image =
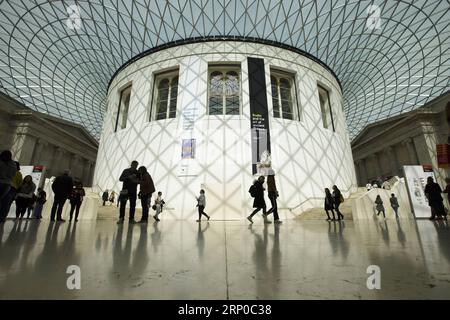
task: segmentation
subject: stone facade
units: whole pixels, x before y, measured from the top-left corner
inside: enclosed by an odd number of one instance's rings
[[[450,170],[438,168],[436,150],[436,144],[446,144],[449,134],[449,126],[446,120],[446,106],[450,99],[450,92],[431,101],[422,107],[410,112],[374,123],[366,127],[352,142],[352,150],[358,181],[358,185],[363,186],[368,182],[380,177],[395,176],[403,176],[402,166],[407,165],[431,165],[440,185],[445,186],[445,178],[450,176]]]
[[[34,111],[24,106],[13,99],[1,94],[0,99],[0,150],[8,149],[12,151],[14,159],[22,165],[42,165],[46,167],[45,177],[57,176],[66,169],[70,169],[73,177],[81,181],[84,186],[91,186],[96,161],[98,142],[81,126],[52,116]]]

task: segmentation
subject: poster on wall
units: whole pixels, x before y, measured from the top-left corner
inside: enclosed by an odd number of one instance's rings
[[[250,107],[250,116],[252,152],[252,174],[255,175],[258,171],[258,164],[260,163],[263,154],[270,154],[270,137],[268,111],[265,76],[264,59],[256,58],[248,58],[249,89]]]
[[[450,166],[449,155],[450,157],[450,145],[448,144],[437,144],[436,147],[437,156],[438,166],[440,168],[449,168]]]
[[[23,177],[29,175],[31,176],[33,181],[36,186],[36,189],[43,186],[44,180],[44,173],[45,167],[43,166],[38,165],[36,166],[20,166],[20,170]]]
[[[183,139],[182,142],[182,159],[194,159],[195,157],[195,139]]]
[[[428,201],[425,195],[424,191],[426,183],[428,177],[432,176],[431,177],[435,178],[433,172],[429,170],[424,170],[423,166],[418,165],[416,166],[403,166],[404,174],[412,209],[415,217],[418,218],[429,218],[431,215],[431,210],[429,206]]]

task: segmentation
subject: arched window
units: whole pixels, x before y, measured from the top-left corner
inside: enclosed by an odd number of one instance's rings
[[[176,118],[176,113],[178,89],[178,70],[156,75],[155,78],[155,96],[155,110],[153,118],[155,120],[161,120],[171,118]]]
[[[240,115],[240,83],[239,68],[235,66],[218,66],[210,68],[209,77],[209,115]]]
[[[271,87],[273,110],[273,116],[276,118],[280,118],[292,120],[296,119],[299,120],[300,118],[300,113],[298,109],[298,106],[295,102],[295,98],[296,94],[295,89],[295,83],[294,76],[286,73],[271,70]]]

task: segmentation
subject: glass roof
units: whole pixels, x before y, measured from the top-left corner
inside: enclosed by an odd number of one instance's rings
[[[2,0],[0,4],[0,91],[22,102],[30,108],[82,124],[94,137],[99,138],[106,102],[106,92],[110,78],[125,62],[144,51],[172,41],[196,37],[229,36],[250,37],[279,42],[307,52],[327,64],[337,75],[342,85],[344,96],[344,109],[351,139],[355,137],[367,124],[415,109],[450,89],[450,1],[366,1],[324,0],[320,1],[300,0],[296,1],[246,0],[151,0],[34,1],[28,0]]]

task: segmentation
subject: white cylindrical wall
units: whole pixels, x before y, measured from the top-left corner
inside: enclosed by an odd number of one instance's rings
[[[253,180],[250,121],[249,87],[247,57],[264,58],[266,81],[272,157],[272,166],[276,173],[276,179],[279,192],[278,204],[281,218],[288,218],[304,209],[323,205],[324,188],[337,184],[345,195],[354,190],[356,183],[353,160],[342,107],[342,95],[338,82],[328,70],[316,62],[295,52],[273,46],[246,42],[218,41],[182,45],[155,52],[132,63],[118,73],[111,83],[108,93],[108,109],[105,115],[94,178],[94,185],[101,189],[113,189],[117,192],[121,190],[120,173],[134,160],[147,167],[154,180],[157,190],[162,191],[167,206],[166,217],[185,219],[196,217],[196,197],[202,187],[206,190],[207,204],[205,211],[217,219],[241,219],[250,213],[253,200],[247,192]],[[213,63],[232,63],[240,66],[241,115],[208,116],[208,68]],[[270,75],[272,68],[287,71],[295,76],[295,90],[300,110],[300,121],[282,119],[273,117]],[[154,121],[149,121],[150,110],[153,103],[155,74],[178,67],[179,75],[176,118]],[[323,127],[318,91],[318,83],[329,91],[335,127],[335,131]],[[121,90],[132,84],[129,112],[126,128],[114,132]],[[181,160],[181,141],[190,138],[196,139],[196,154],[193,160]],[[194,110],[196,116],[193,128],[187,129],[185,116]],[[188,173],[182,173],[182,168],[187,168]],[[266,196],[266,202],[270,208],[270,202]]]

